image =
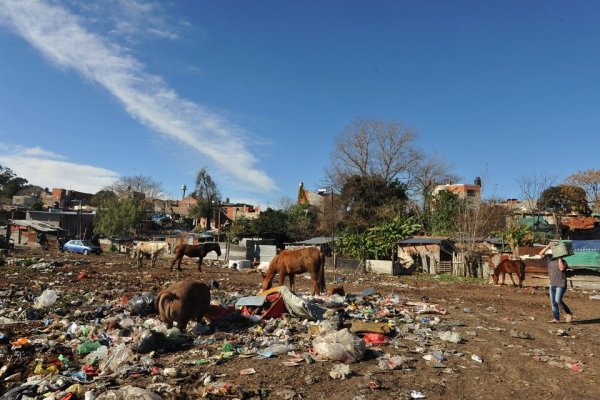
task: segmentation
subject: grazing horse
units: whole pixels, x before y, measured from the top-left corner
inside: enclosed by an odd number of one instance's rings
[[[201,271],[201,267],[204,257],[210,252],[214,250],[219,257],[221,254],[221,250],[219,244],[215,242],[208,242],[204,243],[201,243],[197,245],[181,244],[176,247],[174,251],[175,256],[170,266],[170,271],[172,271],[174,265],[178,262],[177,269],[181,272],[181,262],[184,256],[190,257],[198,257],[198,271]]]
[[[151,258],[151,267],[155,266],[157,257],[165,251],[169,252],[169,244],[166,242],[138,242],[132,250],[131,257],[137,259],[137,267],[143,267],[143,257],[145,256]]]
[[[295,274],[310,273],[313,285],[312,294],[320,294],[325,291],[325,278],[324,273],[325,255],[314,247],[310,247],[294,250],[283,250],[273,258],[263,279],[262,286],[262,290],[266,290],[270,288],[275,275],[279,273],[279,285],[283,286],[286,276],[289,276],[290,289],[294,291],[294,282]]]
[[[505,277],[507,273],[508,273],[513,285],[517,286],[513,278],[512,274],[515,273],[517,274],[518,282],[518,286],[522,288],[522,283],[525,278],[525,263],[521,260],[503,259],[494,270],[492,277],[495,285],[498,285],[499,276],[502,272],[502,286],[505,282]]]

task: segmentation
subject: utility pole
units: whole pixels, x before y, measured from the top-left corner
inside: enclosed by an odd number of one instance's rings
[[[81,241],[83,239],[82,236],[82,200],[79,200],[79,214],[78,233],[78,237]]]
[[[336,270],[337,264],[337,260],[335,248],[335,224],[334,203],[334,197],[333,188],[331,188],[331,217],[332,239],[332,251],[333,263],[333,267],[334,281],[335,279]]]

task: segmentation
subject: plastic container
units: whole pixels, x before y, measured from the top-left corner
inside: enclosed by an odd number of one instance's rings
[[[552,257],[553,259],[565,257],[574,254],[572,243],[571,241],[560,241],[552,243],[551,247],[552,253]]]

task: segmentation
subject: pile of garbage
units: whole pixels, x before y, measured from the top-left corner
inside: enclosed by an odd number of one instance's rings
[[[446,319],[447,310],[437,304],[410,301],[395,294],[383,296],[371,287],[357,293],[338,293],[326,296],[301,296],[286,287],[277,287],[264,292],[243,294],[220,289],[213,291],[211,308],[205,316],[206,322],[182,332],[176,327],[169,329],[159,320],[154,307],[155,292],[144,292],[132,297],[125,296],[116,276],[112,288],[97,292],[66,293],[59,279],[34,296],[28,291],[10,287],[0,290],[0,394],[0,400],[14,400],[30,398],[61,399],[159,399],[177,392],[177,385],[168,382],[186,375],[187,364],[165,365],[161,360],[172,352],[189,353],[195,366],[221,365],[237,357],[280,358],[283,365],[291,367],[318,362],[331,362],[330,379],[346,379],[354,374],[353,365],[367,358],[376,360],[380,371],[414,371],[418,362],[453,373],[452,359],[468,359],[477,364],[485,362],[478,355],[459,350],[466,339],[457,328],[466,326],[462,321]],[[234,383],[207,372],[201,379],[200,396],[229,396],[237,390]],[[94,279],[94,272],[81,271],[77,274],[66,274],[60,279],[75,280]],[[131,377],[148,377],[151,383],[138,387],[121,383],[131,381]],[[54,275],[52,265],[36,263],[26,267]],[[239,371],[239,375],[253,375],[257,370],[250,368]],[[413,399],[424,395],[414,390]],[[228,333],[229,340],[223,340],[223,332]]]

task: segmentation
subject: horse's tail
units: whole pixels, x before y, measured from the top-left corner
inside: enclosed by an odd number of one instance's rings
[[[522,261],[520,261],[519,270],[519,277],[521,281],[524,281],[525,279],[525,263]]]
[[[319,289],[319,294],[324,293],[326,289],[325,276],[325,253],[320,251],[319,256],[319,263],[318,278],[319,286],[318,291]]]

